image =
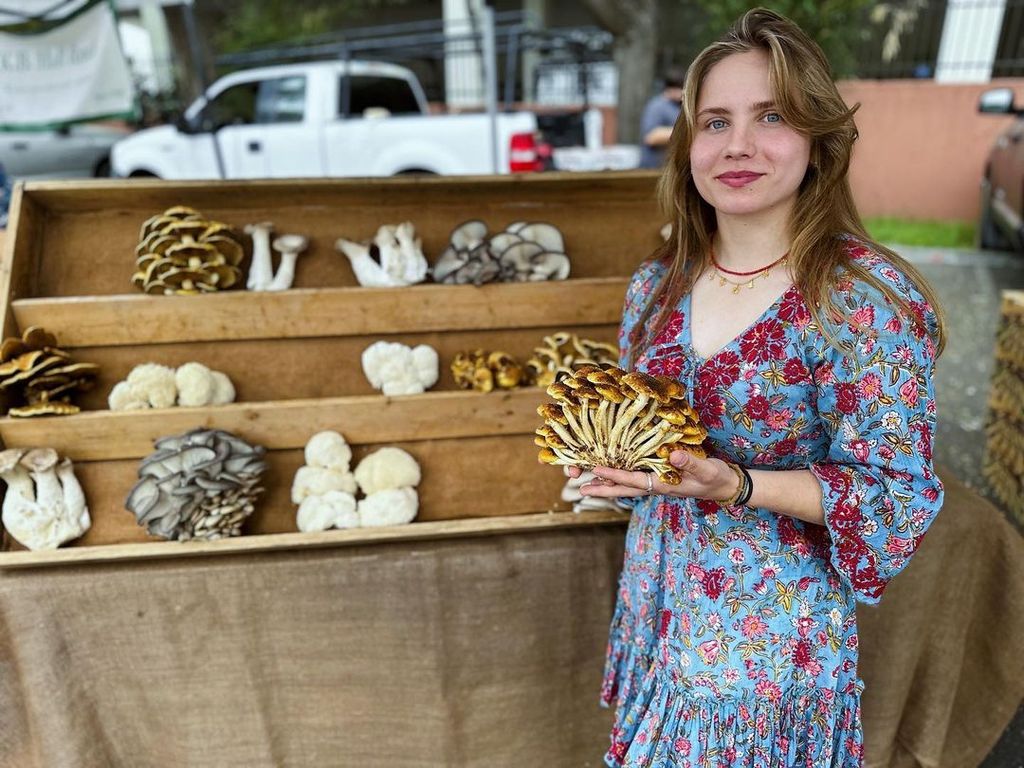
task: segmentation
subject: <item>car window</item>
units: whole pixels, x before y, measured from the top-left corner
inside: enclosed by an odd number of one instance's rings
[[[362,116],[367,109],[383,109],[392,115],[419,114],[421,109],[410,83],[402,78],[362,75],[349,77],[350,89],[350,104],[349,113],[353,116]],[[339,114],[344,115],[344,78],[339,78]]]
[[[215,130],[231,125],[242,125],[254,123],[256,112],[256,96],[260,84],[256,82],[250,82],[229,87],[218,95],[203,108],[201,123],[204,130]]]
[[[306,76],[292,76],[263,81],[259,84],[259,88],[256,105],[256,122],[260,124],[290,122],[301,122],[304,118],[306,83]]]

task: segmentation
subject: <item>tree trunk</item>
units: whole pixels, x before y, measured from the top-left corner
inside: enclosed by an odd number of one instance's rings
[[[657,38],[657,0],[584,0],[585,5],[595,16],[601,26],[615,36],[614,59],[618,73],[618,100],[617,143],[637,144],[640,140],[640,121],[644,105],[651,94],[654,81]]]

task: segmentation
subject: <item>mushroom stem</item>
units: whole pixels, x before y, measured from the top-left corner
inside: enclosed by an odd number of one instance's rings
[[[281,260],[278,268],[267,288],[270,291],[278,291],[285,290],[291,287],[294,281],[295,267],[298,256],[306,249],[308,242],[304,236],[298,235],[284,235],[275,239],[274,246],[281,254]]]
[[[245,232],[251,235],[253,243],[252,261],[247,279],[246,286],[247,290],[258,291],[267,290],[273,279],[273,271],[271,255],[270,233],[274,225],[269,222],[245,225]]]

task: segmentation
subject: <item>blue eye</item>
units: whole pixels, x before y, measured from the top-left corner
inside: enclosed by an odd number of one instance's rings
[[[707,127],[712,130],[720,130],[724,128],[726,124],[724,120],[715,118],[707,123]]]
[[[765,122],[774,123],[782,122],[782,118],[780,114],[773,112],[765,114],[764,118]]]

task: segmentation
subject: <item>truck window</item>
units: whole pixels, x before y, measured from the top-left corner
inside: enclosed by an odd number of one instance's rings
[[[304,117],[306,82],[305,76],[291,76],[260,81],[256,105],[256,122],[261,124],[274,123],[303,122]]]
[[[250,82],[231,86],[219,94],[203,108],[201,119],[202,130],[218,130],[226,126],[250,124],[254,122],[256,111],[256,98],[259,82]]]
[[[366,75],[358,75],[350,77],[350,103],[348,114],[359,118],[368,108],[383,108],[393,115],[420,114],[421,108],[409,83],[401,78]],[[339,78],[339,114],[344,115],[344,79]]]

